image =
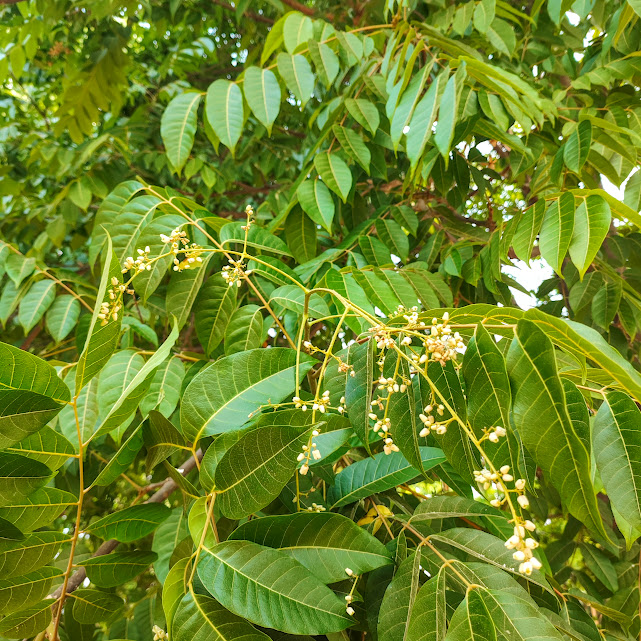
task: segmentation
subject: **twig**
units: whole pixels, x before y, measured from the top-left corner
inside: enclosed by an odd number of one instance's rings
[[[161,503],[167,499],[178,487],[177,483],[171,478],[167,478],[162,485],[160,489],[147,500],[144,504],[155,503]],[[87,575],[84,567],[80,567],[68,580],[65,593],[69,594],[81,586]],[[118,546],[119,542],[114,539],[104,542],[96,551],[92,557],[99,557],[110,553]],[[181,466],[181,473],[184,477],[195,468],[196,464],[196,459],[192,457]],[[62,594],[62,585],[50,597],[58,600]],[[201,450],[197,450],[197,455],[198,459],[202,458],[203,454]]]

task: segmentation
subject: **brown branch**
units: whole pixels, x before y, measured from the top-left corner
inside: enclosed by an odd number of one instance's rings
[[[287,5],[296,10],[308,16],[314,16],[314,10],[300,3],[295,0],[282,0],[283,4]]]
[[[178,487],[177,483],[171,478],[167,478],[163,483],[159,490],[143,503],[161,503],[167,499]],[[67,594],[71,593],[80,587],[86,578],[86,571],[84,567],[80,567],[69,579],[66,590]],[[104,542],[96,551],[92,557],[99,557],[110,553],[118,546],[119,542],[114,539]],[[196,467],[196,458],[192,456],[181,467],[181,474],[185,476]],[[50,596],[56,600],[60,598],[62,594],[62,585]],[[202,459],[203,453],[199,449],[196,454],[198,460]]]
[[[262,22],[268,24],[272,24],[275,22],[273,20],[265,16],[251,12],[244,12],[244,15],[253,20],[258,22]],[[212,0],[213,3],[226,9],[235,12],[236,8],[229,4],[220,0]]]

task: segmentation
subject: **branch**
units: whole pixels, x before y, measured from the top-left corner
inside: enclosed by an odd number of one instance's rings
[[[283,4],[285,4],[298,11],[308,16],[314,16],[314,10],[300,3],[295,0],[282,0]]]
[[[161,503],[167,499],[178,487],[177,483],[172,478],[167,478],[163,483],[159,490],[148,499],[144,504],[153,503]],[[71,593],[80,587],[86,578],[86,571],[84,567],[80,567],[69,579],[66,590],[67,594]],[[119,542],[114,539],[104,542],[96,551],[92,557],[99,557],[111,553],[118,546]],[[192,457],[181,466],[181,475],[186,476],[196,465],[196,459]],[[50,597],[58,600],[62,594],[62,585]],[[198,460],[202,459],[203,454],[200,448],[196,454]]]

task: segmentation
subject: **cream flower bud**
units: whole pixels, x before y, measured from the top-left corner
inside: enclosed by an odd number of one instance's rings
[[[525,489],[526,483],[525,479],[517,479],[515,482],[515,486],[517,490],[522,491]]]
[[[524,524],[525,529],[531,532],[535,531],[536,527],[532,521],[528,520],[526,520]]]
[[[529,507],[529,502],[528,498],[524,495],[519,495],[521,496],[518,496],[517,500],[520,506],[525,509],[525,508]]]
[[[501,474],[508,474],[510,470],[510,466],[506,465],[504,465],[499,470]]]
[[[515,561],[522,562],[526,560],[525,552],[518,550],[513,553],[513,558]]]
[[[351,607],[347,607],[346,609],[346,613],[351,616],[355,614],[355,610]]]

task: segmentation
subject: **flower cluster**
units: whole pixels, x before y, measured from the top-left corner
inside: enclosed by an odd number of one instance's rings
[[[535,530],[534,524],[529,519],[522,522],[515,525],[514,530],[514,534],[506,541],[505,545],[506,549],[515,550],[512,555],[514,560],[519,562],[519,572],[528,576],[531,575],[532,571],[540,569],[542,565],[540,561],[533,555],[533,550],[537,548],[539,544],[536,540],[527,535]]]
[[[384,439],[383,442],[383,449],[385,454],[388,455],[394,452],[399,452],[399,448],[394,442],[391,433],[391,423],[390,419],[386,417],[380,420],[375,413],[371,413],[368,415],[371,420],[376,421],[372,429],[377,435]]]
[[[380,325],[374,327],[369,330],[372,333],[378,349],[389,349],[393,348],[395,344],[395,340],[391,334],[390,330],[384,325]]]
[[[186,232],[182,231],[178,226],[168,236],[164,234],[160,234],[161,241],[165,244],[170,244],[170,252],[175,255],[183,251],[189,244]]]
[[[245,276],[250,274],[252,270],[247,270],[242,259],[236,261],[230,258],[229,264],[222,268],[222,276],[224,280],[226,280],[229,286],[235,285],[240,288],[242,280]]]
[[[424,413],[419,414],[419,418],[424,426],[419,433],[419,436],[425,437],[432,431],[439,435],[444,435],[447,431],[447,423],[438,422],[432,414],[432,413],[436,408],[436,413],[441,417],[444,413],[444,405],[440,404],[435,408],[431,405],[427,405],[424,409]]]
[[[494,443],[498,443],[501,437],[505,437],[507,433],[505,428],[501,426],[496,426],[494,427],[490,427],[485,430],[484,438],[487,438],[490,442]]]
[[[353,593],[358,577],[350,568],[345,568],[345,573],[350,579],[354,579],[354,583],[350,592],[350,593],[345,596],[346,606],[346,613],[351,616],[354,616],[355,611],[351,605],[353,601]]]
[[[438,324],[438,319],[433,318],[430,332],[425,342],[425,347],[433,360],[444,364],[448,361],[456,358],[458,350],[463,348],[464,344],[458,331],[453,333],[448,325],[449,319],[449,315],[446,311],[443,315],[443,322]]]
[[[411,380],[405,381],[404,379],[400,384],[393,378],[386,378],[381,376],[378,381],[379,386],[378,387],[379,390],[386,390],[390,394],[397,392],[405,392],[407,388],[408,384],[411,384]]]
[[[203,252],[203,248],[195,243],[190,244],[186,233],[179,228],[173,229],[170,235],[160,234],[160,238],[163,243],[170,245],[170,253],[174,255],[174,265],[173,270],[180,272],[197,266],[203,260],[200,256]],[[183,258],[179,259],[177,255],[183,253]]]
[[[315,512],[317,513],[326,511],[326,509],[324,506],[314,503],[312,503],[312,505],[306,508],[306,511],[311,512]]]
[[[108,301],[101,302],[101,306],[97,317],[100,319],[102,326],[107,325],[108,321],[111,319],[115,321],[118,319],[118,314],[122,307],[122,295],[126,292],[133,295],[133,290],[127,289],[126,285],[120,282],[116,277],[112,277],[111,281],[112,287],[108,289]]]
[[[492,472],[484,467],[482,470],[475,470],[473,471],[475,481],[481,485],[484,490],[488,490],[492,484],[502,480],[504,483],[514,481],[513,476],[509,473],[511,468],[507,465],[505,465],[500,468],[499,472]]]
[[[315,437],[319,436],[320,432],[315,428],[312,433],[312,440],[310,445],[303,445],[303,451],[298,455],[297,460],[303,463],[300,468],[299,471],[301,475],[307,475],[312,459],[318,460],[322,457],[321,453],[313,439]]]
[[[152,629],[153,635],[154,633],[153,640],[154,641],[163,641],[169,638],[167,634],[163,629],[156,625],[154,625]]]
[[[315,400],[311,408],[315,411],[319,411],[322,413],[326,413],[326,408],[330,405],[329,390],[325,390],[320,398]]]
[[[150,247],[148,245],[143,249],[138,249],[137,252],[138,255],[135,260],[132,256],[126,258],[123,265],[122,272],[123,274],[133,269],[137,275],[137,273],[151,270],[151,262],[149,258]]]

